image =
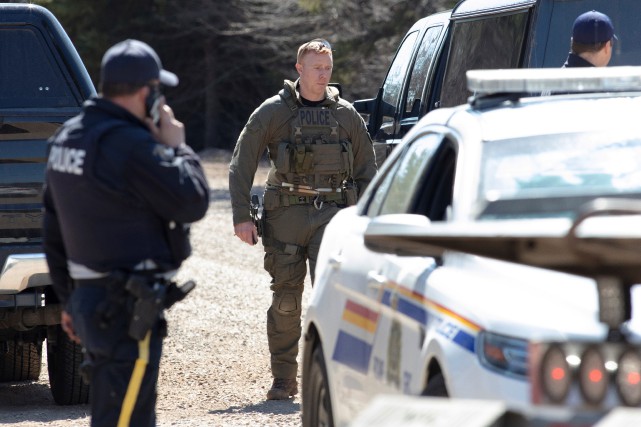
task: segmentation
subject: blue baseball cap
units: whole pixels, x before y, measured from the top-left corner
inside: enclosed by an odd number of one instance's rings
[[[125,83],[139,86],[143,86],[152,80],[158,80],[163,84],[167,86],[177,86],[179,80],[175,74],[163,69],[159,58],[155,51],[147,44],[141,41],[132,39],[128,39],[114,45],[106,51],[102,59],[101,66],[101,83]]]
[[[617,37],[614,33],[614,28],[610,18],[606,15],[597,11],[593,10],[579,15],[576,19],[573,26],[573,33],[572,37],[574,42],[582,44],[597,44],[606,42]]]

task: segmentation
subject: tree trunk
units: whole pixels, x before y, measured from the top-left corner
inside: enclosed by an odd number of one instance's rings
[[[225,148],[223,142],[217,133],[217,128],[216,124],[219,116],[219,111],[220,105],[216,82],[217,74],[217,54],[214,38],[208,37],[204,43],[204,51],[205,71],[204,75],[205,95],[205,109],[204,120],[205,128],[203,146],[206,148]]]

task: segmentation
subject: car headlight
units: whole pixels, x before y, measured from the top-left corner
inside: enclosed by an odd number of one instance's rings
[[[528,370],[528,341],[521,339],[484,331],[479,334],[477,345],[477,353],[482,365],[494,371],[510,376],[522,378],[526,378]]]

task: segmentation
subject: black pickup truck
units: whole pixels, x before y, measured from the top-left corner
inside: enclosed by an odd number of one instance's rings
[[[382,163],[392,149],[419,119],[433,109],[463,104],[471,94],[466,89],[466,71],[473,69],[528,68],[561,67],[569,51],[573,23],[577,16],[589,10],[597,10],[608,15],[612,19],[617,37],[610,65],[641,65],[641,29],[637,19],[641,14],[641,0],[460,0],[453,9],[422,18],[411,27],[400,44],[386,77],[375,98],[355,101],[354,106],[368,122],[368,129],[375,145],[378,164]]]
[[[30,4],[0,4],[0,366],[0,381],[36,380],[40,376],[43,341],[47,341],[47,355],[50,384],[55,402],[59,404],[75,404],[88,402],[88,386],[82,381],[79,371],[82,355],[81,347],[71,342],[59,326],[61,306],[53,291],[42,247],[42,191],[47,153],[47,140],[62,123],[78,113],[84,100],[95,94],[95,88],[76,50],[58,20],[45,8]]]

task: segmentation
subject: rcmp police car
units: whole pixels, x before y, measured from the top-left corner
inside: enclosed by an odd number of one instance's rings
[[[315,285],[304,322],[303,425],[348,425],[376,395],[390,393],[504,401],[509,410],[528,419],[576,421],[577,417],[599,417],[617,405],[641,405],[641,354],[635,345],[641,336],[641,325],[633,318],[639,253],[630,254],[634,247],[609,237],[604,247],[593,237],[602,230],[598,222],[586,236],[583,221],[592,215],[637,213],[634,223],[623,217],[606,218],[618,225],[617,238],[641,224],[637,199],[641,197],[641,130],[637,119],[641,108],[641,68],[613,67],[606,69],[564,69],[469,71],[468,88],[475,94],[466,105],[432,111],[409,132],[355,206],[341,211],[327,226],[318,259]],[[558,95],[537,96],[546,90]],[[462,235],[464,244],[451,243]]]

